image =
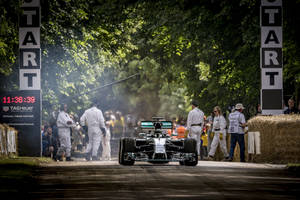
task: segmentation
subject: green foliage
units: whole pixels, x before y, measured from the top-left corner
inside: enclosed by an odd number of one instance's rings
[[[42,0],[42,25],[41,29],[42,53],[42,86],[44,105],[43,109],[44,119],[48,117],[53,105],[57,105],[63,101],[69,104],[72,111],[79,114],[89,106],[92,98],[98,99],[104,111],[110,109],[134,113],[143,118],[149,118],[154,115],[171,116],[186,116],[192,99],[198,99],[200,103],[200,108],[209,114],[214,106],[219,105],[225,110],[229,106],[241,101],[248,108],[247,115],[251,117],[253,109],[259,101],[260,79],[259,57],[260,39],[259,12],[259,1],[245,0],[236,0],[230,1],[212,0],[191,1],[187,0],[137,1],[128,0],[114,1],[90,0],[46,1]],[[1,90],[9,90],[16,89],[18,72],[16,62],[18,37],[17,22],[18,4],[2,0],[0,14],[1,23],[0,30],[0,76],[8,80],[8,84],[1,83]],[[284,5],[284,35],[284,84],[286,88],[286,95],[297,95],[297,88],[300,88],[300,69],[298,29],[299,15],[296,9],[300,1],[286,1]],[[139,78],[134,78],[116,85],[93,91],[93,89],[114,81],[122,79],[136,73],[140,74]]]

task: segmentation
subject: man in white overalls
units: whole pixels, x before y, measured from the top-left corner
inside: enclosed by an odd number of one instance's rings
[[[200,154],[200,139],[203,128],[204,122],[204,114],[198,107],[198,102],[194,101],[192,101],[192,110],[189,112],[187,120],[187,131],[189,132],[189,136],[190,138],[194,138],[197,142],[197,151],[199,156]]]
[[[61,106],[61,110],[58,115],[57,120],[58,134],[59,138],[60,146],[57,153],[58,155],[58,159],[62,161],[62,157],[65,153],[66,159],[66,161],[72,161],[71,156],[71,137],[70,132],[71,132],[70,128],[74,126],[75,126],[75,124],[73,120],[72,120],[70,116],[67,112],[67,104],[62,104]]]
[[[99,160],[97,157],[98,149],[101,141],[101,137],[105,136],[106,132],[104,120],[104,118],[101,110],[97,108],[97,103],[95,99],[91,108],[86,110],[80,119],[80,123],[83,127],[84,125],[88,126],[88,134],[89,140],[86,151],[86,160],[89,161],[92,154],[92,160]]]

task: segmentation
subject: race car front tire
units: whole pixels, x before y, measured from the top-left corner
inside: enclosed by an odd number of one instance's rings
[[[133,160],[125,160],[124,157],[126,153],[131,153],[135,151],[135,143],[134,139],[130,138],[122,138],[121,140],[120,138],[119,151],[119,164],[124,165],[133,165],[135,161]]]
[[[187,160],[184,161],[184,164],[188,166],[196,166],[198,164],[198,160],[197,145],[197,141],[195,139],[191,138],[187,138],[186,140],[185,138],[184,145],[184,152],[187,153],[193,153],[194,155],[192,160],[187,159]]]

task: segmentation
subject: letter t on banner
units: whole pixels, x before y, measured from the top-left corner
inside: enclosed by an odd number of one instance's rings
[[[261,98],[262,114],[267,115],[274,115],[283,113],[283,94],[282,71],[283,66],[282,49],[282,0],[261,0],[260,16],[261,22],[261,48],[260,53],[261,83]]]

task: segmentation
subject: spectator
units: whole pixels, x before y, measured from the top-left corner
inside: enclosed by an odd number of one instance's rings
[[[111,136],[109,126],[110,126],[110,122],[105,122],[106,129],[106,133],[104,136],[103,134],[101,139],[102,149],[102,153],[101,160],[111,160],[111,147],[110,142]]]
[[[105,122],[109,122],[109,130],[112,137],[114,139],[113,127],[114,125],[113,120],[111,118],[110,112],[109,111],[105,111],[104,114],[104,118]]]
[[[287,107],[285,101],[283,99],[283,106],[282,107],[284,112],[287,108],[288,109],[288,107]]]
[[[261,106],[260,104],[257,105],[256,116],[261,115],[262,115],[262,111]]]
[[[296,108],[295,107],[295,103],[293,99],[289,99],[288,102],[288,107],[284,112],[284,114],[296,114],[298,112]]]
[[[73,127],[72,128],[72,151],[82,151],[83,143],[83,133],[82,133],[83,131],[78,121],[74,124],[77,124]]]
[[[201,144],[200,155],[200,159],[202,160],[207,159],[208,155],[208,149],[207,151],[208,141],[208,137],[206,131],[208,130],[206,130],[202,132],[201,139]]]
[[[41,133],[42,135],[45,131],[45,125],[43,123],[41,126]]]
[[[179,126],[176,128],[177,136],[178,139],[185,138],[185,133],[186,129],[185,125],[185,121],[182,119],[181,121],[180,119]]]
[[[115,117],[114,125],[113,130],[113,134],[115,139],[119,139],[124,136],[124,119],[123,121],[121,112],[117,111]]]
[[[177,121],[176,117],[173,117],[172,120],[172,125],[171,136],[175,136],[176,134]]]
[[[177,136],[176,131],[177,126],[176,119],[177,118],[172,118],[172,129],[168,129],[167,132],[167,134],[171,137],[176,137]]]
[[[125,122],[125,137],[129,137],[133,136],[134,132],[135,132],[135,128],[137,121],[135,116],[131,114],[127,114]]]
[[[211,144],[213,137],[212,126],[214,118],[214,113],[212,112],[210,116],[207,117],[206,122],[206,127],[208,140],[207,149],[209,153],[211,145]]]
[[[56,155],[58,147],[58,141],[57,137],[54,136],[52,130],[51,126],[45,126],[45,130],[42,136],[42,138],[43,150],[42,155],[46,157],[50,157],[55,160],[56,160]]]

